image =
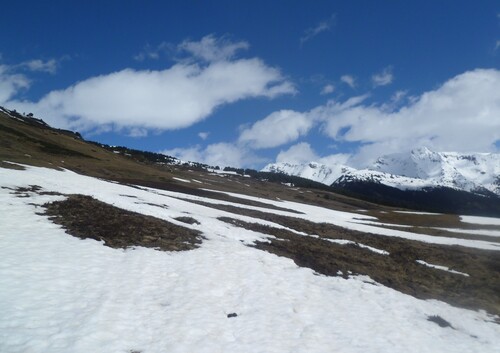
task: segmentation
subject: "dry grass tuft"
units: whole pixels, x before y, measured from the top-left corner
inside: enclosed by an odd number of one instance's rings
[[[135,246],[141,246],[155,248],[166,251],[175,251],[190,250],[196,248],[201,242],[200,232],[171,223],[164,220],[121,209],[97,200],[91,197],[82,195],[70,195],[66,200],[49,203],[44,205],[46,209],[45,213],[54,223],[62,225],[69,234],[83,239],[87,238],[104,241],[105,245],[114,248],[125,248]]]

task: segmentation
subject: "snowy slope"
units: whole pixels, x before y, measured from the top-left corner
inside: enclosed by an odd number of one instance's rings
[[[266,165],[263,171],[279,172],[311,179],[329,185],[335,182],[356,180],[361,181],[373,181],[401,189],[417,189],[425,187],[435,187],[442,186],[472,192],[484,190],[500,195],[500,154],[487,153],[462,154],[454,152],[434,152],[422,146],[407,153],[392,154],[380,157],[370,168],[359,170],[341,165],[328,166],[317,163],[295,165],[284,163]]]
[[[293,261],[244,245],[270,236],[233,226],[219,220],[226,212],[190,202],[195,201],[230,203],[162,190],[124,186],[66,171],[29,167],[25,170],[0,169],[0,331],[0,352],[144,352],[343,352],[496,352],[500,344],[500,326],[485,312],[457,308],[436,300],[420,300],[380,285],[365,276],[337,277],[318,276],[312,270],[298,267]],[[176,222],[175,217],[189,213],[201,224],[181,225],[201,230],[205,239],[200,248],[190,251],[173,253],[138,247],[124,250],[110,248],[95,240],[81,240],[70,236],[40,213],[40,204],[60,199],[65,196],[32,193],[29,197],[20,197],[12,192],[12,188],[37,184],[47,191],[85,194],[122,208]],[[282,202],[237,195],[303,212],[295,215],[319,223],[325,221],[364,231],[378,231],[380,235],[407,237],[437,243],[446,240],[451,244],[499,250],[497,244],[483,241],[436,237],[369,226],[370,217],[291,202]],[[442,328],[427,319],[429,315],[438,315],[450,322],[453,327]],[[279,225],[253,218],[231,214],[241,220]],[[238,317],[228,318],[228,313],[237,313]],[[279,214],[286,211],[264,209]]]

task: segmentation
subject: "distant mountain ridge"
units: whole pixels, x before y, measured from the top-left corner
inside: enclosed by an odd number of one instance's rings
[[[368,169],[357,169],[344,165],[329,165],[313,162],[304,164],[276,163],[267,165],[262,171],[287,174],[303,177],[328,185],[336,186],[352,182],[367,182],[381,184],[403,190],[417,190],[444,187],[479,194],[500,197],[500,154],[492,153],[475,153],[435,152],[425,147],[420,147],[405,153],[399,153],[382,156]]]

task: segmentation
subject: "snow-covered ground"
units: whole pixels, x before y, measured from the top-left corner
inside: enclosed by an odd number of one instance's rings
[[[500,225],[500,219],[498,218],[485,217],[473,216],[460,216],[462,222],[475,224],[484,225]]]
[[[217,217],[228,216],[250,222],[271,223],[214,209],[176,198],[179,194],[151,189],[138,189],[64,171],[28,167],[23,171],[0,168],[0,186],[11,188],[38,185],[45,191],[85,194],[118,207],[153,216],[202,231],[205,239],[199,249],[173,253],[138,247],[124,250],[110,248],[95,240],[82,240],[70,236],[38,212],[41,204],[64,197],[31,193],[29,197],[17,197],[10,189],[0,188],[0,352],[143,352],[405,352],[498,352],[500,345],[500,326],[486,313],[457,308],[436,300],[420,300],[375,283],[365,276],[349,278],[318,276],[311,270],[299,267],[290,260],[245,245],[269,237],[219,221]],[[395,236],[411,236],[411,233],[394,231],[355,222],[370,221],[369,217],[294,203],[256,199],[263,202],[305,212],[303,217],[315,222],[329,222],[343,226]],[[187,225],[174,219],[188,213],[201,224]],[[443,328],[427,319],[437,314],[453,326]],[[471,241],[460,245],[495,248],[494,243]],[[209,202],[222,202],[182,194],[183,198],[194,198]],[[264,209],[278,214],[283,211]],[[169,208],[153,207],[155,203]],[[228,318],[234,312],[238,316]]]

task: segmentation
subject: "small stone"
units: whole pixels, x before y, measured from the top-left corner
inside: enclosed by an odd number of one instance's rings
[[[239,316],[235,313],[231,313],[226,316],[229,318],[231,318]]]

